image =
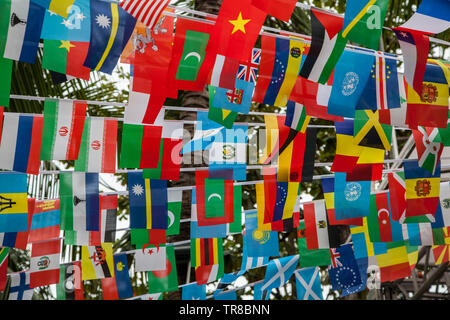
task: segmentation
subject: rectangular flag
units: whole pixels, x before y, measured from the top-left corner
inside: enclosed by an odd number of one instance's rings
[[[137,20],[116,3],[112,3],[96,0],[91,0],[90,6],[91,26],[90,44],[84,66],[91,68],[89,69],[100,71],[106,73],[111,74],[119,60],[121,54],[131,36]]]
[[[412,129],[414,140],[416,146],[416,150],[418,158],[418,162],[419,166],[425,169],[433,175],[439,162],[444,148],[443,144],[439,142],[435,142],[435,138],[439,131],[434,128],[428,127],[422,127],[420,126],[416,129]]]
[[[65,18],[68,18],[68,15],[73,4],[75,0],[32,0],[34,1],[41,6],[56,14]]]
[[[13,114],[5,114],[0,147],[0,168],[9,170],[37,175],[39,172],[40,164],[39,151],[41,148],[41,142],[43,134],[43,118],[40,114],[32,116],[24,114],[15,113]]]
[[[434,215],[439,204],[440,182],[440,161],[438,164],[434,174],[429,173],[428,171],[420,167],[419,166],[417,161],[404,161],[403,163],[405,179],[406,195],[406,203],[405,216],[408,217],[430,214]]]
[[[235,88],[235,80],[236,82],[235,76],[238,70],[239,66],[239,61],[219,54],[217,54],[215,62],[213,67],[211,71],[209,84],[213,86],[231,90]]]
[[[118,121],[114,119],[110,119],[93,117],[88,117],[85,121],[83,132],[81,139],[78,157],[75,161],[75,171],[93,172],[114,173],[116,169],[116,159],[117,135]]]
[[[30,288],[44,286],[58,283],[60,276],[60,263],[61,243],[61,239],[54,239],[49,241],[33,243],[31,251],[30,268]]]
[[[59,192],[60,196],[61,226],[61,230],[90,231],[99,231],[99,173],[69,172],[64,172],[59,174],[60,182],[60,188]]]
[[[216,87],[212,104],[213,108],[218,108],[230,111],[244,114],[248,114],[251,106],[252,96],[255,86],[255,84],[251,82],[238,79],[236,79],[232,90],[220,87]]]
[[[196,267],[212,265],[224,264],[224,260],[222,238],[208,238],[204,239],[200,238],[191,239],[191,249],[190,253],[191,259],[191,266]]]
[[[8,59],[25,62],[32,64],[35,63],[43,23],[44,19],[45,9],[31,0],[4,0],[0,8],[2,12],[9,12],[9,26],[7,32],[0,36],[0,47],[4,47],[3,57]]]
[[[168,204],[167,181],[163,180],[156,180],[144,179],[141,172],[128,172],[128,184],[130,208],[130,227],[140,229],[154,229],[167,230],[168,226]]]
[[[29,223],[29,219],[27,195],[27,175],[20,173],[2,172],[0,175],[0,232],[7,232],[5,233],[13,232],[28,231]]]
[[[285,126],[289,127],[299,132],[304,133],[306,132],[307,125],[309,124],[311,117],[307,113],[305,107],[301,104],[297,103],[293,101],[289,101],[287,102]]]
[[[182,287],[182,296],[181,300],[206,300],[206,285],[197,285],[197,283],[190,283],[192,284],[187,284]]]
[[[370,110],[355,110],[354,129],[354,143],[360,146],[386,150],[387,151],[391,151],[391,146],[392,126],[380,123],[379,120],[379,112]]]
[[[346,173],[335,172],[334,188],[335,192],[335,213],[337,220],[360,217],[366,217],[369,213],[370,197],[371,185],[371,181],[346,181]]]
[[[362,284],[362,280],[361,279],[357,262],[354,255],[353,248],[351,244],[346,244],[334,249],[330,249],[335,262],[328,270],[331,285],[333,290],[342,290]]]
[[[157,247],[151,246],[146,246],[142,248],[134,251],[135,267],[135,272],[152,271],[161,271],[166,269],[166,247],[162,245]]]
[[[274,288],[278,288],[284,285],[290,278],[293,274],[298,265],[299,259],[299,255],[294,255],[271,260],[267,266],[263,284],[261,290],[270,292]]]
[[[166,261],[166,267],[164,270],[152,271],[147,271],[148,279],[148,290],[150,294],[157,293],[175,291],[179,289],[178,284],[178,280],[176,260],[174,246],[166,246],[166,253],[167,254]]]
[[[258,227],[258,219],[256,210],[254,211],[249,211],[245,212],[245,230],[243,234],[243,246],[245,249],[246,255],[247,257],[257,259],[261,257],[271,257],[279,256],[279,250],[278,231],[272,231],[260,230]]]
[[[83,284],[82,280],[81,261],[75,261],[70,263],[60,265],[60,278],[58,283],[56,286],[56,300],[84,300]]]
[[[1,248],[0,249],[0,291],[4,291],[7,282],[7,278],[8,260],[9,248],[5,248],[3,247]]]
[[[431,34],[435,34],[443,32],[449,28],[450,28],[450,19],[446,13],[450,11],[450,5],[448,1],[442,0],[423,0],[420,4],[416,11],[413,14],[401,27],[408,29],[420,31]]]
[[[113,255],[114,267],[114,277],[102,278],[101,282],[103,297],[104,300],[116,300],[121,299],[128,298],[133,296],[133,291],[129,273],[127,258],[127,253],[120,253]]]
[[[403,241],[402,226],[399,222],[392,219],[391,215],[389,199],[389,192],[380,193],[372,194],[370,198],[370,212],[367,217],[367,221],[369,236],[371,242],[384,242]]]
[[[303,52],[305,49],[305,43],[294,39],[285,39],[262,35],[261,46],[261,61],[255,91],[252,100],[261,103],[282,107],[286,106],[300,70]]]
[[[354,143],[354,119],[346,119],[343,121],[335,121],[336,141],[336,151],[333,163],[331,167],[331,172],[345,172],[350,173],[355,168],[361,152],[362,148],[358,145]]]
[[[314,249],[308,250],[307,247],[305,229],[305,225],[304,221],[300,221],[299,229],[297,229],[297,233],[299,256],[299,264],[300,268],[303,268],[315,266],[326,266],[331,264],[330,249]]]
[[[387,252],[376,256],[376,260],[380,271],[380,281],[383,282],[392,281],[403,278],[411,276],[411,270],[407,252],[405,244],[403,241],[397,242],[387,243]]]
[[[357,43],[375,50],[379,48],[380,39],[384,23],[389,0],[350,0],[346,2],[346,7],[344,21],[342,29],[342,34],[343,38],[349,41]]]
[[[44,118],[41,155],[40,153],[41,160],[77,160],[86,116],[87,103],[83,101],[69,100],[61,100],[47,99],[44,104]]]
[[[297,296],[297,300],[323,300],[323,296],[322,291],[320,277],[320,267],[310,267],[308,268],[303,268],[294,272],[296,280]]]
[[[151,30],[153,29],[162,13],[168,5],[170,1],[168,0],[131,0],[124,0],[119,4],[122,8],[144,24]]]
[[[59,198],[54,200],[36,200],[34,204],[32,219],[30,227],[29,235],[28,240],[29,243],[51,239],[59,237],[60,233],[60,202]]]
[[[296,6],[297,0],[252,0],[251,4],[256,7],[270,15],[271,15],[285,22],[289,22],[291,16]]]
[[[88,280],[97,279],[110,278],[115,276],[114,270],[114,266],[113,253],[112,243],[104,243],[99,246],[82,246],[81,254],[81,258],[82,280]]]
[[[30,271],[21,271],[23,272],[14,273],[10,274],[11,282],[8,300],[32,300],[34,289],[30,287]]]
[[[307,250],[316,249],[323,249],[330,248],[330,244],[329,240],[327,214],[325,204],[325,200],[317,200],[310,203],[305,203],[303,208],[304,208],[303,214],[304,214],[305,229],[305,233],[307,245]]]

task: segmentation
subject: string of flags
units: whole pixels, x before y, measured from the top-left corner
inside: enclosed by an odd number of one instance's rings
[[[448,120],[450,69],[449,61],[428,59],[430,36],[449,29],[450,3],[445,0],[423,0],[414,14],[404,24],[392,28],[400,45],[405,73],[397,72],[397,56],[378,50],[389,0],[347,1],[344,17],[310,6],[311,36],[306,37],[280,32],[280,36],[260,32],[267,15],[288,22],[298,1],[224,0],[217,16],[198,19],[176,15],[168,0],[133,1],[71,0],[0,0],[0,68],[4,75],[0,81],[0,169],[0,221],[0,290],[4,290],[10,277],[9,300],[30,300],[35,287],[56,285],[57,300],[84,300],[83,281],[101,279],[102,299],[162,299],[163,293],[182,289],[182,300],[206,299],[206,284],[219,281],[212,299],[237,299],[235,290],[223,291],[251,268],[266,267],[264,280],[249,285],[254,286],[254,300],[268,300],[272,289],[282,287],[295,277],[298,300],[323,300],[320,270],[328,272],[332,289],[345,296],[368,288],[368,271],[376,268],[378,284],[410,276],[421,246],[431,246],[432,258],[437,265],[450,260],[450,183],[441,181],[443,149],[450,144]],[[118,63],[129,64],[131,73],[129,96],[122,119],[89,117],[86,101],[45,98],[43,114],[6,113],[11,98],[25,97],[10,94],[13,61],[35,64],[38,50],[42,50],[42,67],[50,71],[55,86],[75,78],[88,81],[93,70],[111,75]],[[100,192],[99,174],[127,172],[131,244],[137,248],[131,252],[114,253],[119,195]],[[209,109],[197,112],[194,136],[184,139],[183,122],[165,120],[165,99],[178,97],[178,90],[203,91],[206,85],[209,93]],[[178,284],[175,249],[166,238],[180,233],[183,188],[192,190],[190,228],[190,261],[195,270],[195,283]],[[27,196],[27,174],[40,175],[41,161],[74,161],[74,171],[59,171],[59,197],[55,199],[34,199]],[[314,176],[318,126],[310,124],[311,117],[332,121],[336,134],[336,154],[330,169],[333,175]],[[385,156],[391,149],[393,128],[412,130],[418,160],[392,159],[402,162],[403,169],[384,170]],[[283,108],[284,114],[263,114],[265,133],[255,148],[250,146],[249,125],[235,122],[238,114],[249,115],[252,102]],[[207,150],[209,155],[206,167],[195,169],[195,186],[172,188],[167,185],[180,179],[182,155]],[[233,234],[243,234],[241,270],[225,274],[223,238]],[[29,270],[7,274],[9,248],[31,249]],[[319,180],[325,198],[300,203],[301,182]],[[280,256],[278,233],[296,232],[298,255]],[[130,276],[131,272],[147,272],[148,295],[135,297]],[[242,210],[243,185],[255,184],[256,209]],[[81,246],[81,260],[61,263],[61,246]],[[264,180],[247,182],[248,157],[255,156]],[[387,173],[389,186],[384,192],[371,192],[372,182],[382,180]],[[338,234],[343,227],[351,233],[350,241],[342,242]],[[126,256],[133,253],[133,264]],[[260,49],[254,46],[260,37]],[[349,41],[363,47],[350,46]]]

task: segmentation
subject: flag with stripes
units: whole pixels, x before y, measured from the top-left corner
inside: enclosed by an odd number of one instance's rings
[[[4,233],[27,231],[29,230],[29,215],[27,195],[27,175],[22,173],[2,172],[0,174],[0,232],[6,232]]]
[[[32,209],[33,214],[31,222],[28,240],[29,243],[51,239],[59,237],[60,233],[60,199],[55,199],[53,200],[36,200]]]
[[[258,70],[261,58],[261,49],[257,48],[253,48],[252,53],[250,59],[249,59],[245,61],[240,61],[239,67],[237,72],[236,79],[247,81],[252,83],[256,83],[257,76],[258,74]]]
[[[114,269],[113,252],[112,243],[103,243],[99,246],[82,246],[81,259],[82,276],[82,280],[100,279],[114,277]]]
[[[121,253],[113,255],[114,265],[114,277],[101,278],[101,283],[103,295],[103,300],[116,300],[126,298],[133,296],[133,291],[129,273],[127,258],[127,253]]]
[[[31,251],[30,268],[30,288],[44,286],[58,283],[60,275],[60,263],[61,243],[61,239],[57,238],[49,241],[33,243]]]
[[[41,148],[41,141],[43,133],[43,117],[39,115],[32,116],[16,113],[12,114],[4,114],[4,119],[0,149],[0,168],[20,172],[35,174],[39,174],[40,161],[39,152]]]
[[[304,203],[304,210],[305,232],[307,245],[307,249],[321,249],[330,248],[329,238],[328,231],[328,227],[327,214],[325,204],[325,200],[321,199],[322,200],[317,200],[310,203]]]
[[[309,115],[307,115],[305,107],[301,104],[292,101],[288,101],[286,107],[287,105],[286,113],[285,126],[289,127],[294,130],[303,133],[305,133],[311,118]]]
[[[78,157],[83,130],[85,122],[87,105],[85,101],[63,100],[53,100],[47,99],[44,104],[44,118],[42,142],[42,146],[40,153],[42,160],[76,160]]]
[[[60,277],[59,282],[56,286],[56,300],[84,300],[84,296],[82,279],[81,268],[81,261],[76,261],[69,263],[60,265]]]
[[[1,247],[0,250],[0,291],[3,291],[5,288],[7,280],[8,259],[9,252],[9,248]]]
[[[125,0],[120,2],[120,6],[126,11],[144,24],[152,30],[164,10],[170,2],[170,0]]]
[[[196,267],[203,266],[219,264],[223,265],[224,261],[223,251],[222,238],[207,238],[205,239],[199,238],[195,239],[191,239],[191,265]]]

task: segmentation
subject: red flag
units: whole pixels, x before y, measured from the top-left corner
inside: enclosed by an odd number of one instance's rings
[[[207,52],[212,52],[226,56],[239,61],[246,60],[251,53],[266,17],[266,13],[251,5],[251,0],[224,0],[220,9],[210,40],[206,49]]]
[[[297,0],[252,0],[252,5],[256,7],[270,15],[271,15],[283,21],[288,22],[296,6]]]
[[[7,280],[7,274],[9,251],[11,249],[3,247],[2,249],[0,246],[0,291],[3,291],[5,288]]]
[[[60,258],[61,238],[48,241],[42,242],[37,242],[32,245],[30,264],[30,288],[59,283],[60,265]]]
[[[392,234],[390,222],[390,213],[389,206],[388,197],[387,193],[378,193],[374,195],[375,197],[376,208],[378,220],[380,239],[381,242],[392,242]]]
[[[405,215],[406,205],[406,187],[403,173],[388,173],[389,193],[389,198],[391,205],[391,216],[393,221],[399,221],[401,217]]]
[[[234,90],[235,88],[236,75],[238,71],[240,63],[239,61],[217,54],[213,69],[211,73],[209,82],[212,86],[229,89],[230,90]]]

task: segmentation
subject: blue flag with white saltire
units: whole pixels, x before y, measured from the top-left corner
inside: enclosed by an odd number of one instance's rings
[[[196,281],[193,283],[182,286],[182,300],[206,300],[206,284],[201,285],[197,285]]]
[[[263,284],[262,291],[269,291],[274,288],[278,288],[284,285],[290,279],[297,267],[299,259],[299,255],[294,255],[271,260],[267,266]]]
[[[352,288],[358,286],[362,284],[362,282],[358,265],[354,255],[353,249],[351,244],[346,244],[337,248],[329,249],[333,251],[332,255],[334,260],[333,265],[329,267],[328,271],[329,273],[330,281],[333,290],[343,290]]]
[[[310,267],[308,268],[304,268],[297,270],[294,272],[296,280],[297,296],[297,300],[323,300],[323,296],[322,291],[320,279],[320,267]]]

